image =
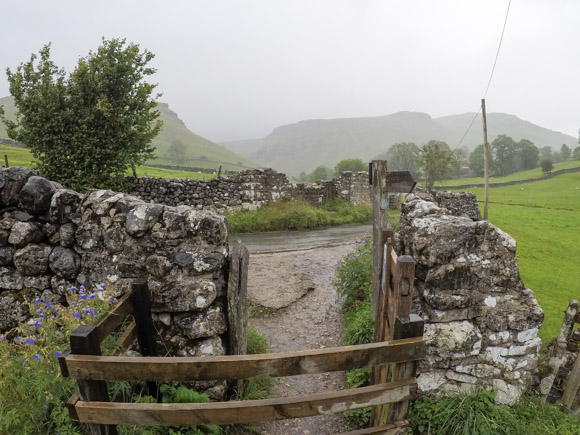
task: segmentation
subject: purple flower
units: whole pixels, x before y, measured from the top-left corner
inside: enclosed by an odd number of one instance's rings
[[[42,318],[44,318],[45,317],[43,313],[39,313],[39,317]]]
[[[57,306],[55,309],[55,312],[59,312],[59,308]]]
[[[35,360],[40,361],[41,357],[39,356],[41,355],[35,354],[34,355]]]
[[[79,291],[80,293],[84,293],[85,292],[85,288],[84,285],[81,284]]]
[[[36,327],[40,328],[41,326],[42,328],[42,322],[41,324],[40,320],[36,320],[36,324],[35,322]]]
[[[100,288],[104,290],[105,288],[105,287],[104,283],[100,283]]]
[[[23,337],[19,336],[18,335],[17,340],[20,344],[22,342],[22,338]]]
[[[25,359],[24,362],[24,364],[27,364],[28,363],[28,359]]]
[[[5,340],[5,336],[3,335],[0,336],[0,341],[4,341]]]
[[[61,355],[61,352],[59,351],[55,351],[54,354],[57,358],[58,357]]]
[[[25,343],[28,345],[34,345],[35,341],[35,338],[31,337],[30,337],[26,339]]]
[[[110,302],[110,304],[112,304],[114,303],[114,299],[111,295],[109,300]]]
[[[35,300],[36,303],[40,303],[41,302],[41,298],[39,297],[38,296]]]
[[[91,301],[92,300],[95,299],[95,295],[96,296],[93,292],[90,296]]]
[[[98,310],[93,310],[95,309],[91,310],[90,309],[90,313],[92,317],[97,317],[98,312],[96,311]]]
[[[73,314],[73,318],[79,319],[81,318],[81,314],[80,312],[76,312]]]
[[[76,292],[77,291],[76,286],[75,288],[74,286],[69,289],[69,290],[73,292]]]
[[[82,294],[81,297],[82,300],[86,300],[88,297],[88,295],[86,294]]]
[[[50,306],[52,305],[50,301],[47,301],[46,303],[46,307],[48,308],[52,307]]]

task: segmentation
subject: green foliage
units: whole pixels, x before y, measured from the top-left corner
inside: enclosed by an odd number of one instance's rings
[[[252,324],[248,324],[247,331],[247,354],[263,354],[268,353],[269,349],[269,345],[266,337],[258,331]]]
[[[369,367],[362,367],[364,368],[359,368],[351,370],[347,372],[347,384],[348,388],[356,388],[364,386],[369,384],[369,379],[371,371]]]
[[[329,180],[333,178],[333,171],[329,168],[325,166],[321,165],[320,165],[314,169],[313,172],[308,175],[308,181],[312,183],[322,180]]]
[[[476,435],[481,434],[528,434],[532,435],[557,434],[573,434],[578,433],[579,417],[561,410],[557,406],[543,403],[540,399],[530,396],[524,396],[520,402],[511,408],[494,403],[494,393],[483,389],[468,395],[450,396],[439,399],[433,399],[425,397],[414,402],[410,410],[408,418],[414,433],[439,435],[456,434]]]
[[[543,161],[542,159],[541,165],[542,171],[546,174],[552,171],[553,167],[553,163],[552,160],[548,159],[544,159]]]
[[[257,210],[227,213],[229,228],[232,233],[283,230],[301,230],[334,225],[340,225],[354,223],[368,223],[372,218],[372,211],[369,206],[363,205],[353,206],[340,204],[336,202],[330,205],[319,208],[312,207],[302,201],[295,201],[286,200],[266,205]]]
[[[372,407],[367,407],[346,411],[343,414],[349,421],[350,424],[356,428],[364,428],[368,427],[370,420],[372,411]]]
[[[88,292],[82,286],[79,290],[73,288],[67,291],[67,298],[70,305],[66,307],[48,302],[44,303],[39,298],[26,302],[33,317],[32,321],[21,325],[0,337],[0,433],[18,433],[29,434],[52,433],[79,433],[80,429],[70,421],[65,404],[76,386],[75,380],[61,377],[57,356],[68,346],[70,332],[80,325],[94,323],[98,315],[106,313],[111,303],[109,293],[100,287]]]
[[[488,435],[518,433],[515,419],[507,407],[495,404],[494,399],[495,393],[481,389],[470,395],[460,396],[450,396],[437,400],[426,397],[414,402],[410,410],[408,418],[414,433],[427,433],[435,435],[460,434],[473,435]]]
[[[150,97],[156,86],[143,81],[146,77],[154,74],[155,70],[147,66],[155,55],[146,50],[140,53],[139,46],[119,39],[103,40],[102,46],[84,58],[80,58],[74,71],[68,75],[50,59],[50,45],[43,46],[38,55],[33,54],[29,61],[18,66],[16,72],[7,69],[8,79],[17,110],[16,121],[7,120],[3,115],[9,137],[27,145],[38,160],[38,166],[42,175],[81,191],[91,187],[118,187],[122,185],[124,172],[130,167],[139,165],[153,157],[152,139],[159,133],[161,127],[157,103]]]
[[[447,144],[441,141],[431,140],[421,148],[417,160],[418,164],[424,175],[427,189],[431,189],[436,181],[442,180],[446,178],[452,173],[455,161],[455,157]]]
[[[474,175],[478,177],[484,177],[484,151],[485,149],[483,144],[476,147],[470,154],[468,160],[468,164],[469,168],[473,171]]]
[[[178,139],[175,139],[171,144],[169,147],[168,152],[173,156],[177,158],[184,156],[187,148],[185,144],[182,140]],[[207,157],[204,159],[207,160]]]
[[[561,148],[560,149],[560,153],[562,157],[563,161],[565,161],[569,160],[572,154],[572,149],[565,144],[562,144]]]
[[[417,164],[417,160],[420,153],[420,148],[415,144],[411,142],[403,142],[401,143],[396,143],[390,146],[386,154],[386,158],[388,162],[388,170],[393,171],[410,171],[414,179],[418,179],[421,175],[420,170]]]
[[[572,157],[573,157],[574,160],[580,160],[580,146],[579,146],[575,148],[574,148]]]
[[[368,171],[368,164],[366,164],[360,159],[350,158],[352,159],[344,159],[339,162],[335,165],[334,171],[334,175],[338,177],[341,172],[351,171],[354,172],[364,171]]]

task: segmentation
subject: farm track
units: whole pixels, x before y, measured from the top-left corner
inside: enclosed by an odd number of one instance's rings
[[[248,281],[248,298],[254,304],[270,307],[285,306],[258,317],[250,317],[249,322],[268,339],[272,352],[292,351],[340,346],[343,327],[342,317],[337,305],[337,296],[330,279],[333,275],[335,264],[353,248],[355,239],[351,242],[334,246],[287,252],[275,252],[251,254]],[[304,434],[336,434],[348,430],[347,422],[341,414],[312,417],[261,423],[262,435]],[[276,397],[281,397],[344,389],[346,380],[344,372],[308,375],[279,378],[272,393]]]

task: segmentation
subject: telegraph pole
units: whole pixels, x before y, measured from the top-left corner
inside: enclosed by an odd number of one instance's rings
[[[483,123],[484,145],[484,216],[484,220],[488,220],[488,201],[489,179],[489,155],[490,157],[489,148],[489,144],[487,138],[486,110],[485,103],[485,99],[481,99],[482,109]]]

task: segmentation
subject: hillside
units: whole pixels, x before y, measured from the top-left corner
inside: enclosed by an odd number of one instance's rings
[[[223,169],[238,170],[250,167],[258,167],[255,163],[190,131],[181,120],[176,113],[171,110],[167,104],[159,102],[158,107],[161,114],[160,118],[163,122],[163,127],[158,136],[152,141],[156,149],[157,158],[147,163],[158,163],[168,165],[191,167],[217,168],[222,165]],[[0,105],[4,106],[7,116],[14,120],[15,108],[12,96],[0,98]],[[180,140],[184,145],[184,152],[181,156],[171,155],[168,150],[174,140]],[[0,123],[0,139],[8,139],[4,123]]]
[[[340,160],[353,157],[370,160],[385,152],[391,144],[406,141],[421,145],[432,139],[446,141],[452,148],[456,147],[475,114],[471,113],[434,118],[425,113],[411,112],[399,112],[394,114],[377,117],[334,119],[324,120],[308,120],[276,128],[270,135],[262,139],[228,142],[221,144],[229,149],[261,164],[295,176],[302,171],[309,172],[319,165],[332,167]],[[488,116],[488,136],[492,141],[498,134],[507,134],[518,140],[524,138],[531,140],[539,147],[548,146],[559,148],[564,142],[571,147],[576,147],[576,138],[541,127],[520,119],[513,115],[491,112]],[[482,128],[479,116],[461,145],[471,150],[482,142]]]

